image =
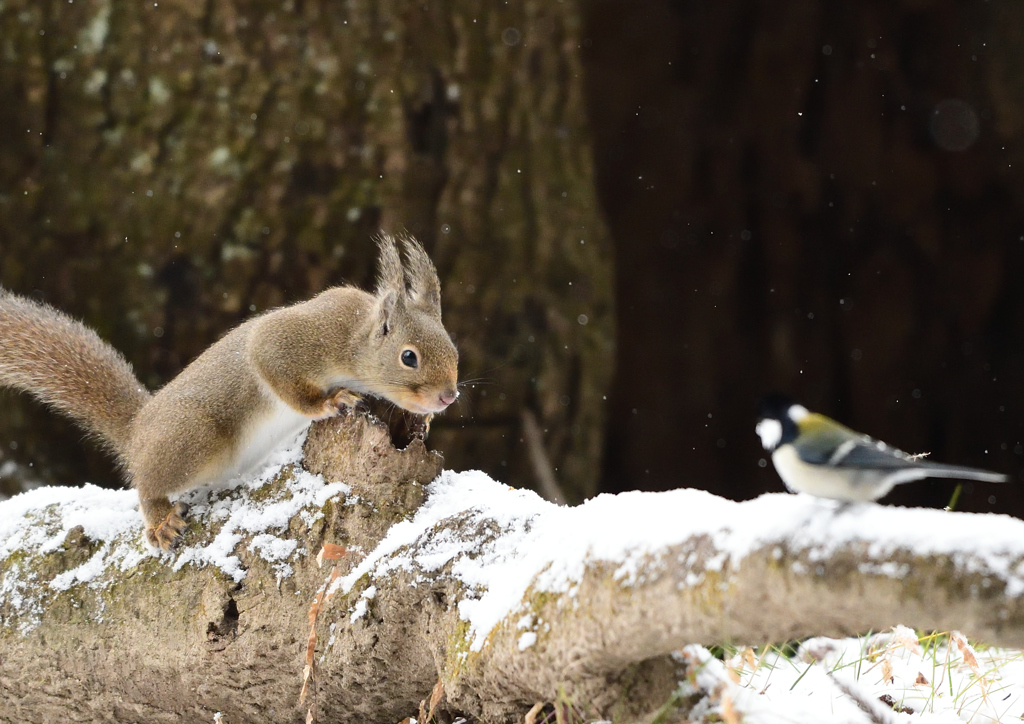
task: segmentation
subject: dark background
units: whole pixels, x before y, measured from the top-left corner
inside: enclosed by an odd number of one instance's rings
[[[1024,9],[1015,1],[791,2],[630,0],[485,6],[459,0],[435,4],[162,2],[160,12],[119,6],[103,43],[82,40],[104,3],[9,0],[0,11],[9,62],[0,73],[0,283],[81,316],[126,353],[147,385],[160,386],[223,331],[255,311],[307,297],[329,284],[372,280],[371,232],[407,228],[422,238],[442,271],[447,322],[463,349],[462,377],[481,380],[437,426],[433,440],[456,468],[479,467],[514,485],[536,485],[521,427],[524,409],[539,418],[548,455],[571,501],[605,491],[696,486],[736,499],[782,489],[753,432],[756,401],[772,389],[908,451],[1005,472],[1013,481],[1004,486],[968,485],[960,508],[1024,514],[1024,349],[1024,50]],[[16,395],[3,392],[1,489],[13,493],[21,479],[118,484],[115,470],[73,427]],[[938,480],[901,486],[889,501],[945,506],[956,483]]]
[[[962,507],[1024,514],[1022,455],[1022,336],[1024,240],[1019,140],[1023,54],[1021,14],[1006,3],[918,2],[639,2],[590,4],[584,53],[589,111],[594,132],[598,191],[615,243],[619,333],[603,488],[669,489],[683,481],[738,499],[781,488],[773,469],[756,467],[761,448],[753,432],[755,401],[767,390],[783,390],[810,407],[911,452],[930,452],[935,460],[975,465],[1008,473],[1007,486],[969,485]],[[948,503],[955,482],[931,481],[902,486],[886,500],[939,507]]]

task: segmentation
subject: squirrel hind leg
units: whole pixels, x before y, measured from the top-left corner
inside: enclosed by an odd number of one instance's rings
[[[180,501],[172,504],[167,497],[159,498],[140,499],[140,506],[146,525],[146,538],[150,545],[166,550],[170,550],[176,547],[180,542],[182,532],[187,525],[185,518],[189,509],[188,505]]]

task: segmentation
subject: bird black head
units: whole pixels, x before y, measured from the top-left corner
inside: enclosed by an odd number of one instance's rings
[[[756,429],[765,450],[772,452],[781,445],[790,442],[796,438],[799,433],[796,423],[792,415],[792,411],[794,407],[800,408],[790,398],[782,394],[774,393],[765,396],[760,402],[758,408],[758,421]]]

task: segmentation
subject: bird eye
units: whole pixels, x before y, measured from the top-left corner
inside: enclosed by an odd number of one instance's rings
[[[402,364],[407,367],[414,369],[418,367],[418,358],[416,352],[411,349],[406,349],[401,352],[400,359]]]

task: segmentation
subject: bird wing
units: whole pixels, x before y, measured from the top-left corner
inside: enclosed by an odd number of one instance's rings
[[[866,438],[851,445],[846,449],[839,449],[829,464],[836,467],[855,468],[868,468],[880,470],[894,470],[925,467],[902,451],[870,438]]]
[[[838,450],[834,461],[829,464],[835,467],[850,469],[870,469],[892,475],[891,480],[897,484],[926,477],[937,478],[948,478],[989,482],[1004,482],[1008,479],[1002,474],[971,467],[940,464],[917,459],[897,449],[888,446],[883,443],[867,438],[868,443],[860,443],[850,447],[849,451]]]
[[[809,434],[801,434],[794,444],[800,459],[809,464],[852,470],[873,470],[878,472],[895,474],[894,482],[904,482],[925,477],[965,479],[992,482],[1002,482],[1006,480],[1006,475],[971,467],[948,465],[921,460],[887,444],[852,430],[822,415],[810,413],[801,425]]]
[[[915,467],[920,464],[902,451],[846,427],[823,415],[811,413],[801,423],[801,433],[795,444],[800,459],[808,464],[848,468],[866,468],[884,470],[896,470]]]

